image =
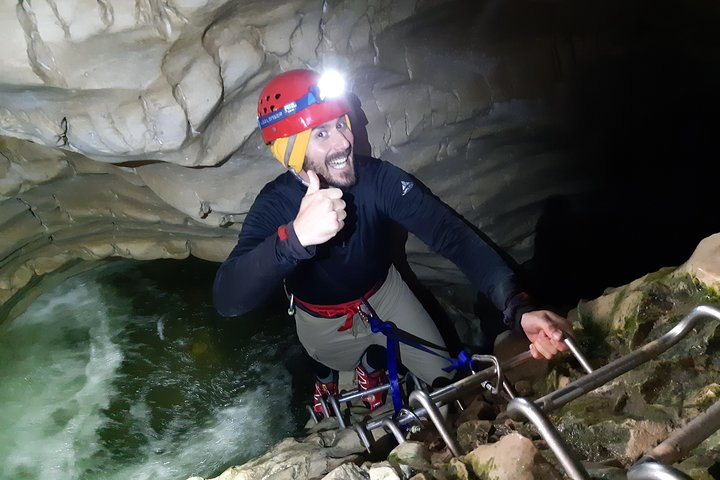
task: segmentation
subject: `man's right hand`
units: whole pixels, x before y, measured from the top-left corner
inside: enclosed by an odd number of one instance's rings
[[[342,191],[337,188],[320,189],[320,181],[315,171],[307,171],[309,185],[306,193],[301,202],[298,214],[293,222],[294,231],[303,247],[325,243],[339,232],[344,227],[344,220],[347,216],[345,209],[346,204],[342,197]]]

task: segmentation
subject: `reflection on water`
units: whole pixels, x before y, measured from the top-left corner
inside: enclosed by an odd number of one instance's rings
[[[184,479],[193,475],[210,476],[262,453],[281,438],[295,433],[303,420],[302,393],[296,396],[291,371],[304,362],[291,323],[282,313],[264,311],[242,319],[222,319],[211,310],[210,297],[213,265],[199,262],[158,261],[145,264],[121,260],[73,278],[41,296],[23,315],[0,326],[0,471],[5,479]]]

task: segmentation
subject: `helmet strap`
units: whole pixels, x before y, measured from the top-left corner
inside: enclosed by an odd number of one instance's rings
[[[304,162],[305,156],[311,133],[311,128],[294,135],[274,140],[269,146],[274,157],[286,168],[291,168],[297,172],[301,171]]]

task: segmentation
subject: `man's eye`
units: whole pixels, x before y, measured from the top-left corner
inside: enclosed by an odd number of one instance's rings
[[[319,138],[323,138],[327,135],[326,132],[322,131],[319,131],[316,133],[316,137]]]
[[[342,130],[342,129],[346,128],[346,125],[344,121],[342,122],[338,122],[336,126],[336,127],[338,130]]]

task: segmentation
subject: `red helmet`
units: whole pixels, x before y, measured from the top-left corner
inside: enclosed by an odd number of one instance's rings
[[[338,97],[326,95],[320,86],[322,76],[313,70],[298,69],[282,73],[272,79],[262,90],[258,100],[258,121],[264,141],[268,144],[279,138],[291,136],[342,116],[350,111],[349,105],[343,94]]]

